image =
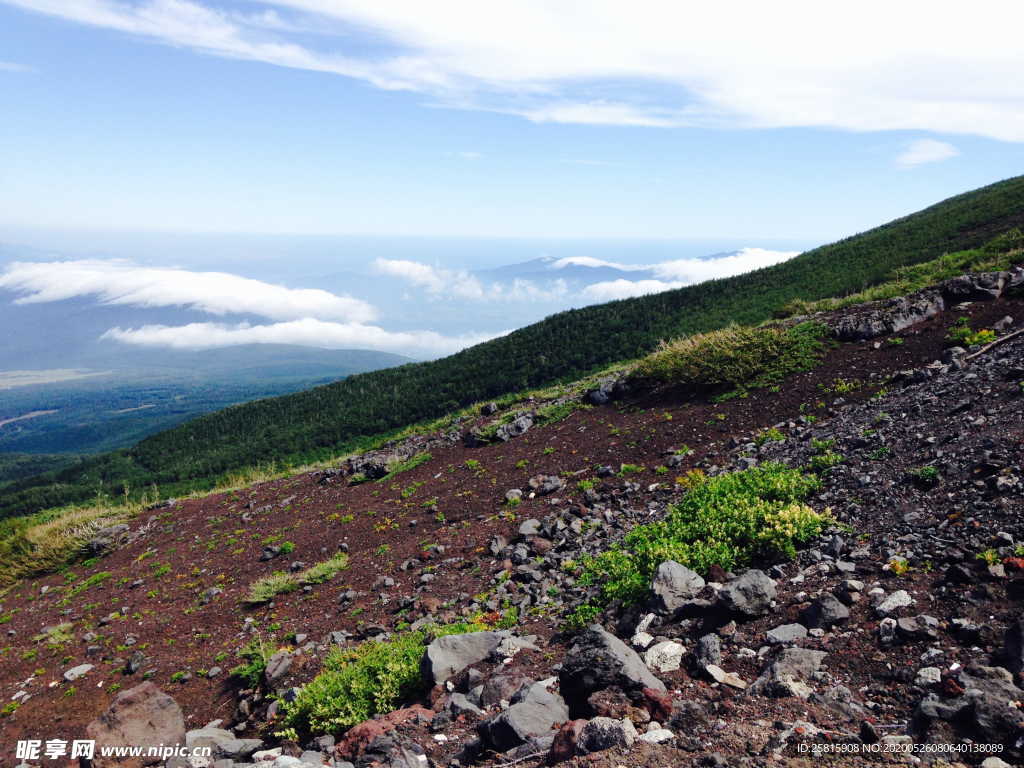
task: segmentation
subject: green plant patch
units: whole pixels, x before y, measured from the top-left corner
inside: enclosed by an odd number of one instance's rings
[[[289,573],[282,571],[277,571],[252,583],[243,602],[249,605],[258,605],[268,602],[279,595],[293,592],[304,586],[324,583],[348,566],[348,554],[339,552],[327,560],[315,564],[297,573]]]
[[[368,641],[354,648],[336,648],[326,656],[321,673],[300,690],[294,701],[283,707],[282,721],[285,727],[279,734],[285,737],[313,734],[338,733],[378,714],[392,711],[402,703],[424,692],[425,685],[420,670],[420,663],[428,643],[435,637],[485,630],[491,628],[486,623],[475,621],[397,634],[388,641]]]
[[[726,390],[740,394],[748,390],[767,387],[780,383],[787,375],[815,368],[825,351],[824,337],[827,329],[819,323],[807,322],[789,328],[733,326],[722,330],[690,336],[662,344],[658,350],[640,361],[633,372],[636,377],[667,383],[680,384],[704,391]]]
[[[586,557],[579,562],[580,586],[599,586],[599,598],[576,610],[569,618],[570,627],[585,624],[613,599],[635,604],[647,596],[651,580],[659,564],[672,559],[704,574],[714,564],[730,571],[758,560],[792,559],[796,554],[796,547],[817,535],[834,521],[830,514],[816,512],[802,501],[820,486],[817,478],[776,463],[767,463],[751,469],[710,478],[694,477],[688,485],[690,490],[662,521],[635,527],[620,544],[596,556]]]

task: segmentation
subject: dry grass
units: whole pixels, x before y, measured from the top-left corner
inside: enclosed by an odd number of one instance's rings
[[[6,590],[22,579],[56,571],[80,559],[89,541],[104,528],[131,520],[144,508],[154,502],[155,498],[145,497],[139,501],[118,505],[104,503],[86,507],[73,507],[50,510],[21,518],[11,518],[0,522],[0,561],[4,564],[0,570],[0,590]]]

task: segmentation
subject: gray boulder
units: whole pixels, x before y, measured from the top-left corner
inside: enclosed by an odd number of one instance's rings
[[[718,597],[719,605],[728,611],[750,617],[756,617],[768,613],[771,609],[771,605],[777,594],[775,582],[761,570],[750,569],[741,576],[726,585],[719,593]]]
[[[774,645],[786,645],[807,637],[809,632],[804,625],[797,623],[791,623],[776,627],[766,633],[766,638],[769,644]]]
[[[504,442],[521,435],[528,431],[534,424],[533,416],[529,414],[524,414],[507,424],[500,425],[497,429],[495,434],[498,439]]]
[[[175,745],[185,742],[185,730],[184,719],[180,708],[174,700],[151,682],[147,681],[139,685],[119,692],[107,710],[86,726],[86,738],[96,741],[96,757],[93,762],[94,768],[109,768],[116,765],[120,768],[138,768],[148,763],[148,759],[101,758],[101,747],[131,745]]]
[[[191,749],[198,747],[210,747],[212,759],[246,759],[264,746],[260,739],[239,739],[232,732],[218,728],[203,728],[186,732],[185,743]]]
[[[552,735],[552,728],[568,720],[569,711],[562,697],[548,690],[547,685],[542,681],[521,689],[516,695],[508,709],[481,723],[478,729],[480,737],[487,746],[497,752],[505,752],[526,743],[530,740]]]
[[[592,693],[616,686],[630,695],[639,696],[646,687],[660,692],[665,690],[665,686],[650,670],[638,655],[619,639],[595,623],[580,635],[563,664],[559,674],[560,690],[574,711],[589,713],[588,698]]]
[[[861,341],[896,332],[934,316],[945,308],[943,297],[938,291],[926,290],[907,296],[871,302],[844,312],[830,323],[834,335],[839,339],[845,341]]]
[[[291,652],[284,650],[279,650],[273,654],[267,662],[264,672],[264,677],[268,686],[272,688],[283,679],[291,667],[293,658]]]
[[[508,633],[484,631],[444,636],[435,639],[428,646],[421,661],[421,673],[429,685],[441,684],[470,666],[486,659],[495,651]]]
[[[825,593],[803,612],[803,616],[806,626],[826,629],[845,621],[850,617],[850,610],[831,593]]]
[[[674,613],[689,600],[697,595],[705,586],[705,580],[698,574],[680,563],[673,561],[665,561],[659,565],[651,584],[653,608],[657,611],[670,614]]]
[[[799,648],[785,648],[770,662],[761,675],[749,688],[752,693],[776,697],[796,696],[805,700],[813,692],[806,682],[813,679],[818,673],[823,660],[828,654],[824,652]]]

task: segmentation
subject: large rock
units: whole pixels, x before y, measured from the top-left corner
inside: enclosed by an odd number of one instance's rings
[[[720,591],[718,596],[719,604],[728,611],[750,617],[762,616],[770,611],[772,602],[777,596],[775,582],[761,570],[750,569],[738,578],[729,583]]]
[[[534,423],[533,417],[529,414],[524,414],[507,424],[500,425],[497,429],[495,434],[498,439],[504,442],[521,435],[528,431],[532,427]]]
[[[433,685],[443,683],[470,666],[488,658],[509,634],[505,632],[485,631],[444,636],[435,639],[428,646],[421,661],[421,673],[428,684]]]
[[[839,339],[845,341],[861,341],[896,332],[934,316],[945,309],[943,297],[938,291],[926,290],[909,296],[895,298],[868,303],[858,307],[847,309],[830,321],[833,334]]]
[[[689,600],[697,595],[705,586],[705,580],[698,574],[687,567],[675,561],[665,561],[659,565],[651,584],[653,608],[659,612],[673,614]]]
[[[770,662],[761,675],[749,688],[752,693],[778,697],[796,696],[805,699],[813,692],[805,683],[818,674],[823,659],[827,656],[826,652],[799,648],[785,648]]]
[[[1024,669],[1024,617],[1019,617],[1008,625],[1004,637],[1003,655],[1007,669],[1012,673],[1019,677]]]
[[[954,303],[965,301],[992,300],[1000,297],[1009,277],[1009,273],[1003,272],[990,272],[988,273],[966,274],[948,280],[941,284],[942,293],[947,300]]]
[[[952,699],[941,699],[933,693],[926,695],[915,710],[911,723],[912,730],[918,740],[924,742],[933,738],[932,723],[937,720],[948,721],[960,738],[969,738],[979,743],[1003,745],[1003,757],[1019,760],[1022,756],[1021,745],[1024,741],[1024,720],[1021,716],[1019,704],[1024,698],[1024,691],[1014,685],[1012,676],[1007,670],[1000,667],[970,666],[959,674],[959,684],[963,690],[962,695]]]
[[[595,623],[580,635],[563,664],[559,677],[561,692],[573,710],[589,714],[588,698],[591,694],[615,686],[634,697],[642,697],[643,688],[650,688],[656,691],[665,691],[665,686],[650,670],[636,653],[616,637]]]
[[[550,691],[544,681],[523,688],[514,696],[510,707],[504,711],[480,724],[477,731],[487,746],[497,752],[505,752],[523,744],[532,739],[553,736],[554,728],[569,719],[569,710],[561,696]]]
[[[159,758],[148,758],[144,757],[112,760],[100,756],[100,748],[104,746],[141,746],[182,744],[185,740],[185,726],[182,711],[175,701],[151,682],[147,681],[139,685],[120,692],[106,711],[86,727],[86,737],[96,742],[96,757],[93,764],[96,768],[105,768],[116,765],[120,768],[135,768],[160,762]]]
[[[190,750],[196,747],[210,747],[211,759],[235,759],[242,760],[251,756],[264,745],[260,739],[239,739],[232,732],[218,728],[203,728],[195,730],[188,731],[185,737],[185,742]]]

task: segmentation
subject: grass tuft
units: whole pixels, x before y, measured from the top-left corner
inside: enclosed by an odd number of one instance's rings
[[[327,560],[315,564],[295,574],[277,571],[250,584],[248,595],[242,600],[246,605],[257,605],[267,603],[279,595],[293,592],[304,586],[325,583],[348,566],[348,554],[339,552]]]

